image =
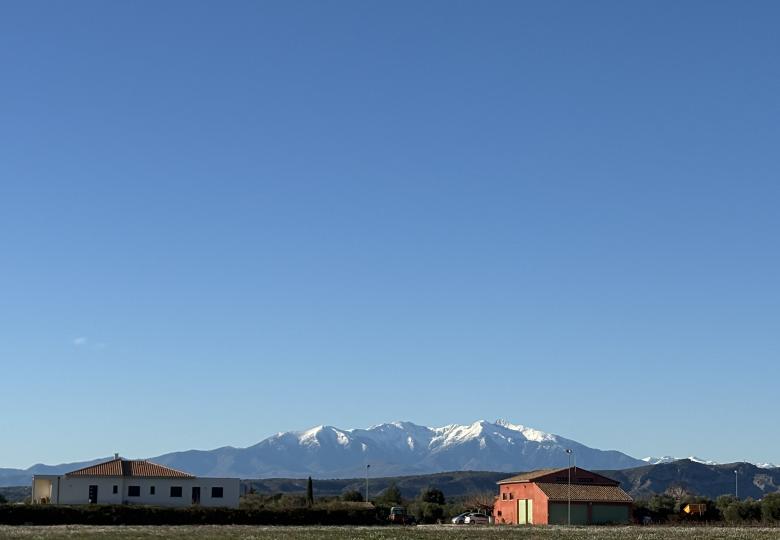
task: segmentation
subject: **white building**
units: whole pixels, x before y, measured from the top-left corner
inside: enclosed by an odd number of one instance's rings
[[[36,504],[134,504],[181,507],[194,505],[238,508],[241,482],[238,478],[219,478],[197,477],[190,474],[144,460],[127,460],[116,456],[113,460],[108,461],[60,475],[34,475],[32,483],[32,501]]]

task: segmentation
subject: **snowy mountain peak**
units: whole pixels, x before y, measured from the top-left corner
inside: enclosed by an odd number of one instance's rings
[[[679,459],[671,456],[654,457],[656,456],[649,456],[641,459],[648,464],[653,465],[661,464],[670,463]]]
[[[703,459],[695,456],[683,457],[674,457],[669,455],[661,457],[646,457],[641,460],[651,465],[664,464],[670,463],[681,460],[686,459],[696,463],[704,464],[709,465],[717,465],[720,463],[710,460]]]
[[[321,425],[299,433],[298,438],[299,443],[303,445],[319,445],[319,441],[316,436],[323,430],[325,426]]]
[[[399,420],[363,428],[342,429],[331,426],[321,425],[302,431],[279,435],[254,446],[259,450],[267,446],[273,447],[273,453],[252,459],[253,466],[261,466],[263,470],[253,473],[260,476],[324,475],[347,477],[363,473],[366,465],[370,463],[372,474],[410,474],[459,470],[493,470],[510,472],[548,467],[564,466],[568,463],[567,448],[576,448],[578,466],[606,469],[625,468],[640,465],[642,462],[619,452],[594,449],[561,437],[503,419],[492,422],[481,419],[468,424],[451,424],[439,427],[429,427]]]
[[[511,431],[516,431],[522,434],[528,441],[543,442],[547,441],[556,442],[557,440],[557,436],[537,430],[532,428],[517,424],[513,424],[503,419],[498,419],[495,423],[496,426],[502,427]]]

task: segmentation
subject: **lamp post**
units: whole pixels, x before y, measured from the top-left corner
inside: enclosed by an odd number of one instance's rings
[[[567,499],[567,523],[570,527],[571,523],[571,461],[573,450],[571,449],[566,449],[565,451],[568,457],[568,468]]]
[[[738,470],[734,469],[736,470],[733,471],[735,475],[735,497],[738,501],[739,497],[738,492]]]
[[[366,491],[365,500],[367,502],[369,502],[369,479],[368,481],[370,464],[366,464],[366,482],[365,493]]]

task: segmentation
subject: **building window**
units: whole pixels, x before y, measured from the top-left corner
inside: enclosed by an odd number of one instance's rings
[[[507,493],[505,492],[503,493],[502,494],[502,500],[506,500],[507,498]]]
[[[113,485],[113,494],[118,494],[118,485]]]
[[[501,510],[499,510],[498,509],[497,514],[499,517],[503,515],[502,514]]]
[[[212,487],[211,490],[211,497],[214,498],[223,498],[223,487]]]
[[[171,486],[170,491],[170,497],[178,497],[178,498],[182,497],[182,487],[180,486]]]
[[[150,495],[155,495],[155,486],[150,486]]]
[[[513,494],[511,491],[509,494],[509,499],[512,500],[513,498]]]
[[[140,486],[128,486],[128,496],[131,497],[139,497],[140,495]]]

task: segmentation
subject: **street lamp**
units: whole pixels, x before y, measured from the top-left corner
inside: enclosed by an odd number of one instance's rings
[[[733,471],[735,475],[735,497],[738,501],[739,497],[738,492],[738,470],[734,469],[736,470]]]
[[[365,501],[369,503],[369,480],[368,480],[370,464],[366,464],[366,485],[365,492],[366,490]]]
[[[566,449],[565,451],[568,457],[568,474],[567,497],[568,501],[567,506],[567,523],[570,527],[571,523],[571,461],[573,450],[571,449]]]

